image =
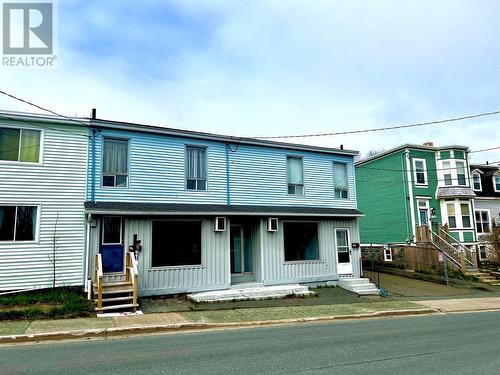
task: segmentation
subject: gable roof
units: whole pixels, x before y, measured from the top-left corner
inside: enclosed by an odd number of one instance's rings
[[[469,146],[458,145],[438,146],[440,147],[434,146],[427,146],[416,144],[411,144],[407,143],[390,149],[375,155],[368,158],[363,159],[356,162],[356,166],[364,164],[389,155],[394,153],[400,151],[407,149],[414,149],[428,151],[433,151],[433,152],[445,150],[462,150],[466,153],[469,149]]]

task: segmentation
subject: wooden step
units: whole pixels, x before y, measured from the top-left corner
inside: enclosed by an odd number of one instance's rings
[[[134,304],[130,303],[132,304],[113,305],[107,306],[103,306],[101,309],[95,308],[96,311],[103,311],[114,310],[129,309],[136,308],[140,305],[136,304]]]
[[[109,302],[121,301],[132,300],[133,298],[133,296],[123,296],[119,297],[115,297],[103,298],[102,301],[103,304]],[[97,303],[99,301],[96,299],[93,300]]]

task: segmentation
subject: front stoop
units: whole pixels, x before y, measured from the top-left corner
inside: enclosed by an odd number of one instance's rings
[[[376,285],[372,283],[366,278],[357,278],[351,277],[349,278],[341,278],[338,283],[338,286],[357,294],[361,296],[372,295],[380,295],[380,292]]]
[[[259,283],[249,283],[245,284],[237,284],[232,286],[228,289],[216,291],[204,292],[188,294],[187,297],[194,302],[198,303],[205,302],[226,302],[252,300],[275,299],[284,298],[289,296],[304,297],[315,295],[315,293],[309,290],[307,286],[297,284],[293,284],[270,286],[265,286]]]

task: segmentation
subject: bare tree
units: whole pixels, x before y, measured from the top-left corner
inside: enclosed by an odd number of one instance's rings
[[[48,256],[50,263],[51,261],[52,267],[52,286],[53,290],[56,287],[56,283],[57,277],[56,278],[57,264],[57,255],[59,247],[59,242],[58,244],[59,239],[58,228],[57,230],[59,213],[57,212],[55,221],[54,226],[52,238],[52,251]]]
[[[369,151],[362,157],[362,161],[364,159],[367,159],[382,153],[385,152],[385,149],[374,149]]]

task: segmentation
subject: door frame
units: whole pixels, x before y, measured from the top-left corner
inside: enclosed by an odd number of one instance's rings
[[[249,259],[251,263],[252,267],[252,272],[245,272],[245,252],[249,249],[246,249],[245,232],[245,226],[242,224],[232,224],[229,226],[230,234],[230,274],[232,282],[237,281],[235,282],[254,281],[253,262],[253,254]],[[231,231],[237,227],[240,234],[240,256],[241,272],[233,273],[231,269],[231,262],[233,255],[233,250],[232,252],[233,244]]]
[[[125,274],[125,267],[126,257],[124,243],[124,220],[123,216],[117,215],[103,215],[101,218],[100,232],[99,239],[99,246],[98,250],[101,255],[103,247],[110,246],[122,246],[122,270],[113,272],[103,272],[107,275],[121,275]],[[120,218],[120,243],[104,243],[104,217],[116,217]]]
[[[351,243],[350,232],[350,228],[335,228],[334,231],[335,257],[336,255],[337,273],[338,275],[342,275],[353,274],[352,260]],[[339,262],[338,254],[339,255],[337,240],[337,231],[343,231],[347,233],[347,244],[348,250],[347,252],[349,256],[349,262]]]

